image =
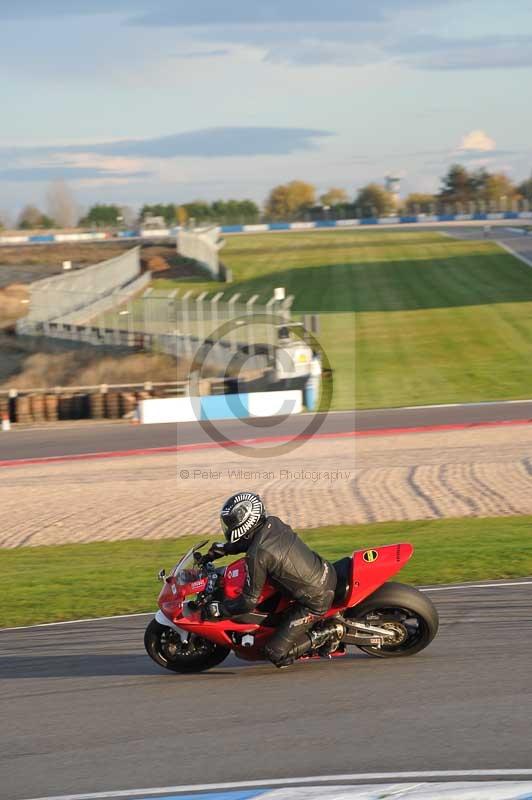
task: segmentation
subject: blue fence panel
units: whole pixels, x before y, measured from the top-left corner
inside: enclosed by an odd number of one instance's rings
[[[450,222],[455,221],[455,215],[453,214],[444,214],[442,215],[438,215],[438,221],[441,222]]]
[[[221,232],[224,233],[236,233],[243,232],[244,230],[244,226],[240,224],[236,224],[232,225],[222,225],[221,228]]]
[[[315,227],[318,228],[332,228],[336,227],[336,220],[317,220],[315,223]]]
[[[508,211],[504,213],[504,218],[507,219],[517,219],[520,217],[519,216],[518,212],[512,211]]]
[[[138,231],[119,231],[118,233],[118,237],[121,238],[136,238],[140,235]]]
[[[237,418],[244,418],[249,416],[249,397],[246,392],[241,394],[215,395],[201,397],[201,420],[207,420]]]
[[[376,217],[371,217],[367,218],[361,218],[360,221],[360,225],[377,225],[378,223],[378,218]]]
[[[28,237],[28,241],[31,243],[46,243],[53,242],[56,240],[54,235],[50,234],[36,235]]]
[[[400,216],[399,218],[399,222],[402,223],[415,223],[419,221],[419,220],[418,216],[414,215],[408,215],[404,216]]]
[[[270,223],[269,225],[269,229],[272,230],[289,230],[290,228],[290,223],[278,222],[276,223]]]

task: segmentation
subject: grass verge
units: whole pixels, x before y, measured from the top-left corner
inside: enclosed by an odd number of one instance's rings
[[[278,285],[295,295],[294,313],[321,313],[320,338],[334,369],[333,409],[362,408],[522,398],[532,395],[532,372],[529,367],[532,344],[532,271],[490,241],[454,240],[433,232],[397,231],[333,231],[228,238],[222,257],[233,272],[234,284],[157,281],[159,288],[185,287],[197,291],[240,293],[244,300],[257,292],[264,301]]]
[[[0,563],[0,626],[4,627],[44,622],[155,610],[159,585],[155,579],[158,569],[164,566],[168,569],[189,546],[200,541],[200,537],[182,537],[177,540],[135,541],[26,548],[3,551]],[[417,584],[446,583],[471,580],[511,578],[532,575],[532,516],[516,517],[380,523],[369,525],[316,528],[301,533],[309,545],[331,559],[338,558],[358,548],[409,540],[415,547],[414,558],[400,574],[401,581]]]

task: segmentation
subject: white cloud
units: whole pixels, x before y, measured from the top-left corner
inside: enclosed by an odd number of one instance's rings
[[[488,152],[496,150],[496,141],[490,137],[482,130],[473,130],[462,138],[459,148],[462,151],[473,151]]]
[[[148,159],[144,159],[120,156],[107,156],[89,152],[72,153],[62,152],[50,154],[49,158],[49,162],[63,164],[70,168],[80,167],[81,168],[91,168],[97,170],[106,171],[113,173],[113,177],[119,177],[123,174],[127,174],[137,172],[149,168],[150,164]]]

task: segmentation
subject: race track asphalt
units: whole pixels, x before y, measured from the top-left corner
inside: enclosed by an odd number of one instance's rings
[[[356,650],[344,660],[309,662],[281,672],[266,664],[249,665],[232,658],[209,673],[185,677],[162,671],[146,657],[141,640],[148,616],[0,632],[0,697],[3,741],[0,750],[0,799],[9,800],[75,793],[238,780],[266,779],[346,773],[418,770],[532,768],[531,740],[532,584],[528,584],[480,588],[462,587],[430,593],[441,614],[441,629],[431,647],[416,657],[394,660],[373,659]]]
[[[294,436],[305,434],[310,423],[317,416],[320,420],[319,434],[333,434],[356,430],[360,431],[445,425],[464,425],[513,420],[532,421],[532,400],[440,406],[429,406],[295,415],[280,421],[277,417],[217,421],[216,426],[223,435],[232,440],[238,440],[271,436]],[[123,451],[211,442],[209,433],[197,422],[175,424],[135,425],[123,422],[89,422],[80,424],[58,424],[48,427],[36,427],[12,431],[7,434],[0,433],[0,461],[106,452]]]

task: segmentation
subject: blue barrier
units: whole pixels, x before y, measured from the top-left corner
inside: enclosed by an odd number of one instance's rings
[[[201,397],[201,420],[209,420],[233,418],[244,418],[249,416],[249,396],[245,393],[239,394],[217,395],[212,395]]]
[[[442,214],[428,220],[426,215],[407,215],[398,217],[398,224],[435,223],[459,222],[467,220],[476,221],[490,221],[496,219],[505,219],[509,220],[524,219],[532,221],[532,212],[526,212],[507,211],[496,214],[477,212],[469,215]],[[335,229],[347,229],[357,226],[370,226],[382,224],[390,224],[387,218],[368,217],[358,220],[352,220],[352,224],[344,220],[321,220],[305,223],[274,222],[260,226],[266,231],[309,230],[324,228]],[[11,236],[0,236],[0,244],[6,245],[15,244],[51,243],[62,240],[54,234],[40,234],[29,236],[17,236],[13,243]],[[130,231],[108,232],[103,231],[98,234],[83,233],[78,235],[80,241],[100,240],[101,233],[123,239],[144,238],[148,239],[153,237],[143,237],[141,230],[131,230]],[[220,227],[221,233],[258,233],[256,225],[235,225],[224,225]],[[175,236],[180,228],[171,228],[170,235]],[[77,241],[73,233],[69,238],[69,242]]]
[[[45,243],[54,242],[56,239],[55,235],[51,234],[46,234],[48,235],[42,234],[44,235],[35,235],[28,237],[28,243]]]
[[[238,233],[244,231],[246,226],[239,224],[235,224],[233,225],[225,225],[221,226],[221,233]]]

